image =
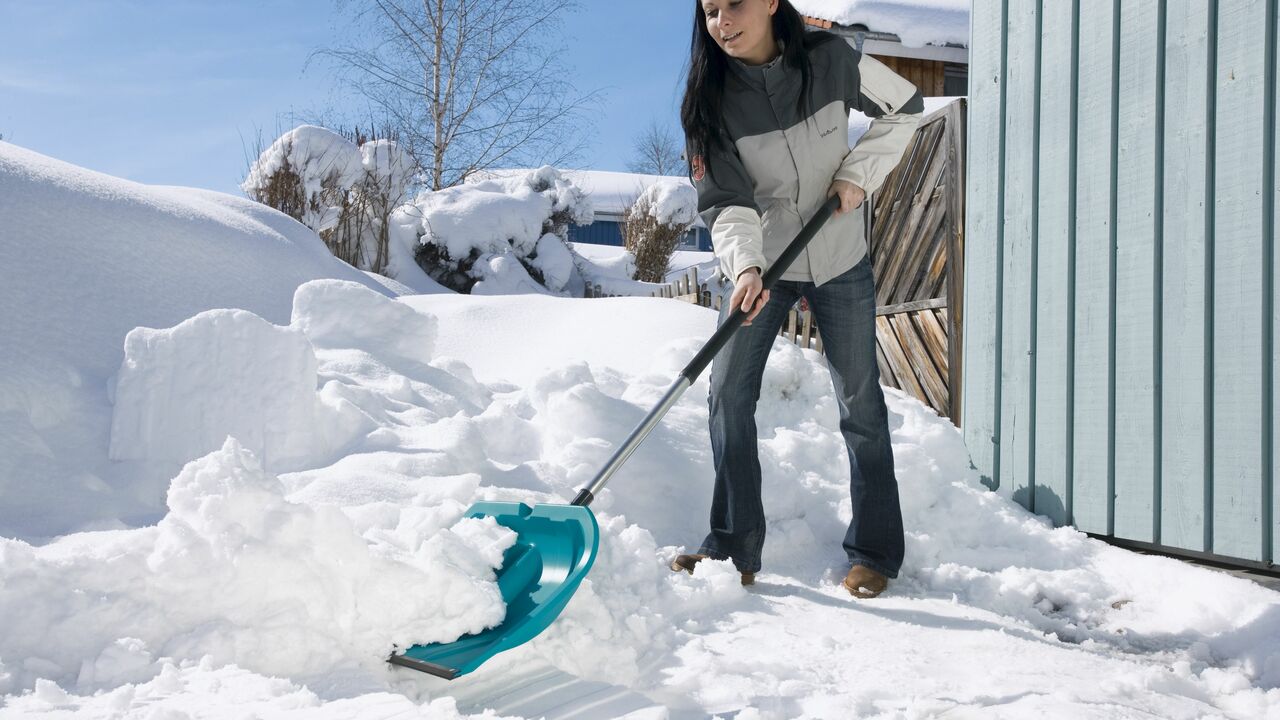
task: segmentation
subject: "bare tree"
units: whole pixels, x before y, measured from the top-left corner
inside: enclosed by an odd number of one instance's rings
[[[456,185],[480,170],[510,166],[565,165],[581,153],[589,125],[584,111],[596,98],[595,94],[579,95],[568,81],[560,63],[559,24],[561,15],[575,6],[574,0],[339,0],[353,10],[352,33],[364,33],[363,44],[313,52],[338,62],[344,81],[394,123],[403,146],[423,171],[431,190]]]
[[[654,119],[635,140],[633,158],[628,164],[628,168],[631,172],[658,175],[684,175],[686,167],[682,159],[681,144],[667,126]]]

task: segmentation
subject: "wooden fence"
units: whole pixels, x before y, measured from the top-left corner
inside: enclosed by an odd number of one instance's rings
[[[910,393],[959,425],[960,420],[963,296],[965,102],[962,98],[930,114],[921,123],[899,165],[869,202],[872,210],[870,247],[877,289],[877,351],[882,383]]]
[[[698,303],[701,292],[706,290],[706,283],[699,284],[697,267],[689,267],[681,277],[674,281],[656,286],[647,296],[677,299]],[[600,284],[587,284],[584,297],[593,298],[632,296],[623,294],[606,292]]]

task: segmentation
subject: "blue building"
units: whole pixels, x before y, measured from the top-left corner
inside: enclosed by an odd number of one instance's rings
[[[595,219],[592,224],[584,226],[569,226],[569,240],[573,242],[620,247],[624,245],[623,231],[625,212],[646,187],[659,180],[675,180],[688,183],[686,178],[670,178],[661,176],[603,171],[565,171],[566,175],[591,198],[595,211]],[[677,250],[712,251],[712,244],[708,231],[699,219],[683,238]]]

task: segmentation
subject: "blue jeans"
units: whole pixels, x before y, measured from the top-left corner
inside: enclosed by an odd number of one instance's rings
[[[741,327],[713,361],[709,398],[709,422],[716,476],[710,519],[711,530],[698,552],[716,559],[732,559],[740,572],[759,572],[765,531],[755,413],[766,361],[789,310],[803,295],[814,312],[831,373],[840,415],[839,427],[847,449],[850,466],[850,492],[853,515],[842,544],[852,565],[863,565],[896,579],[904,556],[904,534],[885,403],[879,380],[875,351],[875,292],[870,257],[864,257],[854,268],[818,287],[811,281],[780,281],[772,288],[770,300],[750,326]],[[726,293],[719,318],[722,324],[731,311]]]

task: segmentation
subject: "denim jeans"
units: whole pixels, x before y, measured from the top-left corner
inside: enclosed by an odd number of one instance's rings
[[[755,415],[766,360],[790,309],[801,295],[807,299],[816,319],[832,378],[840,416],[839,426],[849,457],[852,518],[842,543],[852,565],[863,565],[896,579],[904,556],[903,527],[885,404],[875,356],[875,289],[870,260],[867,256],[850,270],[820,286],[805,281],[779,281],[771,290],[771,298],[750,326],[741,327],[713,361],[709,397],[709,422],[716,476],[710,519],[711,530],[698,552],[716,559],[732,559],[740,572],[759,572],[765,529]],[[722,324],[730,312],[727,289],[719,316]]]

